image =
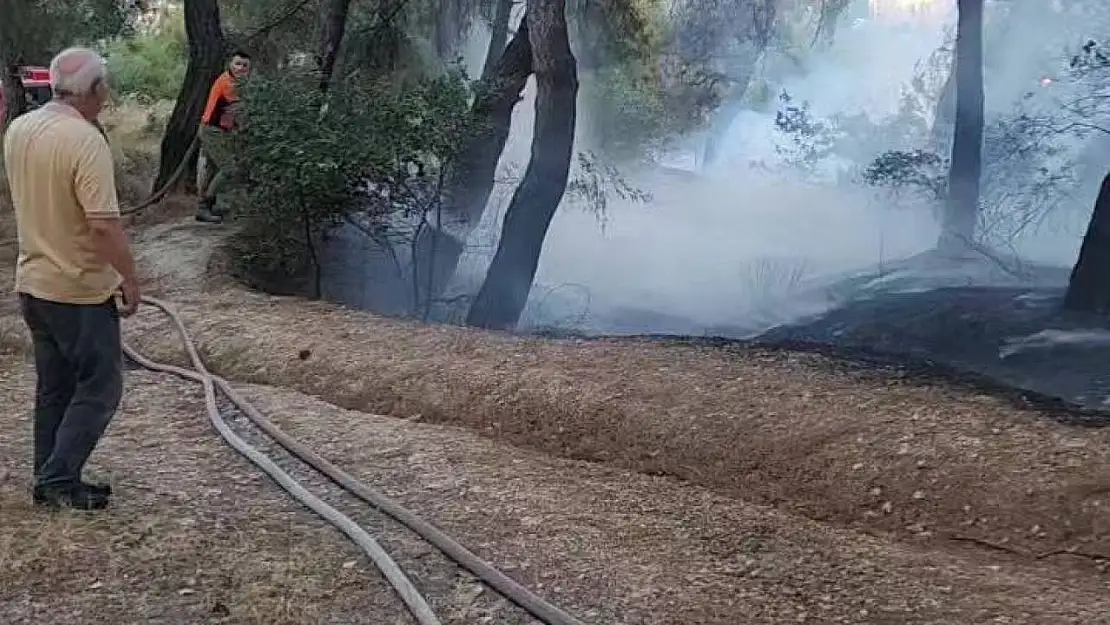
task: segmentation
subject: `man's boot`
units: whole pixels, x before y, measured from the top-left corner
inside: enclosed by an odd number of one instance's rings
[[[79,482],[68,484],[56,484],[45,486],[35,486],[33,490],[33,501],[35,505],[50,507],[65,507],[83,510],[97,510],[105,508],[110,504],[110,490],[102,486],[97,486]]]
[[[221,223],[224,219],[214,211],[214,207],[215,203],[214,199],[204,199],[198,205],[196,216],[196,220],[205,223]]]

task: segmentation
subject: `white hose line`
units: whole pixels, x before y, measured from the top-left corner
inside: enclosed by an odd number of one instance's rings
[[[536,595],[483,560],[446,534],[398,504],[385,495],[369,487],[287,434],[270,421],[253,405],[243,397],[223,378],[208,372],[180,316],[166,303],[154,298],[143,298],[145,302],[159,309],[169,317],[184,345],[190,360],[202,374],[175,366],[151,361],[125,346],[128,355],[145,367],[213,385],[241,410],[250,421],[293,455],[321,473],[346,490],[402,524],[438,548],[448,557],[547,625],[587,625],[580,620]]]
[[[202,373],[151,361],[125,344],[124,350],[128,357],[148,369],[174,374],[203,384],[210,421],[227,443],[266,473],[295,499],[332,524],[362,548],[394,588],[420,625],[442,625],[423,597],[399,567],[371,536],[355,522],[307,490],[269,458],[238,436],[220,416],[212,376],[205,369]]]

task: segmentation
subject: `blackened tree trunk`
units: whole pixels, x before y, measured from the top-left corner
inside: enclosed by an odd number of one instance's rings
[[[578,83],[576,60],[570,48],[565,11],[565,0],[530,0],[528,4],[529,36],[537,85],[535,125],[530,162],[506,212],[499,244],[482,286],[469,312],[467,323],[474,326],[495,329],[510,329],[516,326],[523,311],[534,279],[543,245],[550,223],[565,193],[573,151]]]
[[[344,36],[348,19],[351,0],[330,0],[325,20],[319,55],[319,66],[321,77],[320,90],[325,93],[330,85]]]
[[[508,47],[504,49],[490,79],[483,82],[471,109],[471,122],[475,130],[465,145],[449,180],[445,211],[449,219],[458,219],[473,227],[480,221],[495,183],[496,168],[510,133],[512,113],[533,70],[533,55],[528,22],[524,18]]]
[[[508,47],[504,49],[490,79],[482,82],[471,108],[471,122],[475,130],[468,140],[451,173],[445,189],[441,224],[450,234],[429,228],[423,229],[416,247],[420,256],[418,263],[430,274],[421,281],[428,291],[425,295],[431,302],[438,299],[454,274],[465,247],[467,238],[481,220],[495,185],[496,168],[509,136],[513,111],[532,72],[532,51],[526,17],[521,22]]]
[[[491,37],[481,75],[481,81],[488,82],[492,80],[497,69],[499,61],[502,57],[506,47],[513,3],[513,0],[497,0],[496,10],[491,25]]]
[[[159,172],[153,187],[156,191],[165,185],[186,156],[195,137],[211,85],[225,66],[225,49],[218,0],[184,0],[184,20],[189,49],[187,69],[174,109],[168,122],[161,146]],[[191,179],[186,174],[183,179]]]
[[[1069,310],[1105,314],[1110,313],[1110,174],[1104,178],[1075,266],[1071,274],[1064,305]]]
[[[983,52],[983,0],[959,0],[956,45],[956,112],[948,184],[948,195],[942,218],[942,230],[937,248],[947,252],[961,252],[969,248],[974,239],[979,213],[982,146],[984,119]]]

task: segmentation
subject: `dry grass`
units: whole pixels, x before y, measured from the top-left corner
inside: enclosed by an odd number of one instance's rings
[[[668,479],[623,472],[601,465],[553,459],[491,441],[465,429],[428,425],[346,411],[289,390],[249,386],[249,397],[288,431],[438,525],[519,580],[595,625],[720,625],[793,623],[872,623],[878,625],[1025,623],[1102,623],[1110,607],[1101,580],[1054,567],[1024,563],[1004,555],[934,551],[836,528]],[[220,443],[205,421],[197,389],[174,379],[138,371],[129,377],[125,406],[94,459],[94,472],[113,478],[119,505],[105,514],[45,514],[26,505],[27,421],[17,417],[0,425],[0,608],[10,624],[234,623],[276,625],[407,623],[403,610],[374,570],[336,533],[321,525]],[[448,625],[529,623],[513,607],[475,586],[468,576],[426,562],[434,555],[412,538],[364,514],[363,521],[416,578]],[[26,367],[8,358],[0,364],[0,396],[11,405],[26,405],[34,379]]]
[[[118,505],[105,513],[48,513],[29,506],[26,478],[30,447],[28,419],[13,413],[0,426],[0,563],[0,609],[5,624],[79,625],[200,622],[275,625],[382,622],[365,614],[396,612],[398,608],[383,583],[343,564],[359,557],[338,535],[306,513],[220,443],[203,418],[203,403],[198,390],[151,374],[137,373],[129,377],[125,404],[93,463],[109,459],[112,465],[92,466],[92,472],[110,476],[119,494]],[[34,377],[22,361],[5,358],[0,366],[0,396],[8,406],[27,406]]]

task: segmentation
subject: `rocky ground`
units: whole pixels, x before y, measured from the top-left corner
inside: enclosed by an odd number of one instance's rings
[[[1104,555],[1110,555],[1105,509],[1110,501],[1110,433],[1067,425],[983,393],[837,363],[818,355],[633,341],[546,341],[388,320],[323,304],[250,294],[208,271],[217,231],[177,222],[143,226],[138,245],[151,289],[179,306],[212,368],[234,381],[279,425],[352,473],[385,491],[524,583],[591,623],[664,624],[809,623],[1110,623]],[[9,306],[0,317],[0,391],[12,410],[0,427],[0,610],[11,623],[406,623],[408,617],[383,580],[344,538],[298,506],[217,438],[205,419],[199,391],[190,383],[150,372],[130,373],[124,407],[95,459],[95,469],[115,482],[120,505],[102,515],[47,514],[27,506],[28,406],[33,381],[19,320]],[[404,532],[346,500],[324,483],[309,480],[311,487],[361,518],[429,594],[446,623],[528,623],[527,619]],[[183,361],[177,342],[154,310],[126,322],[127,339],[158,360]]]

